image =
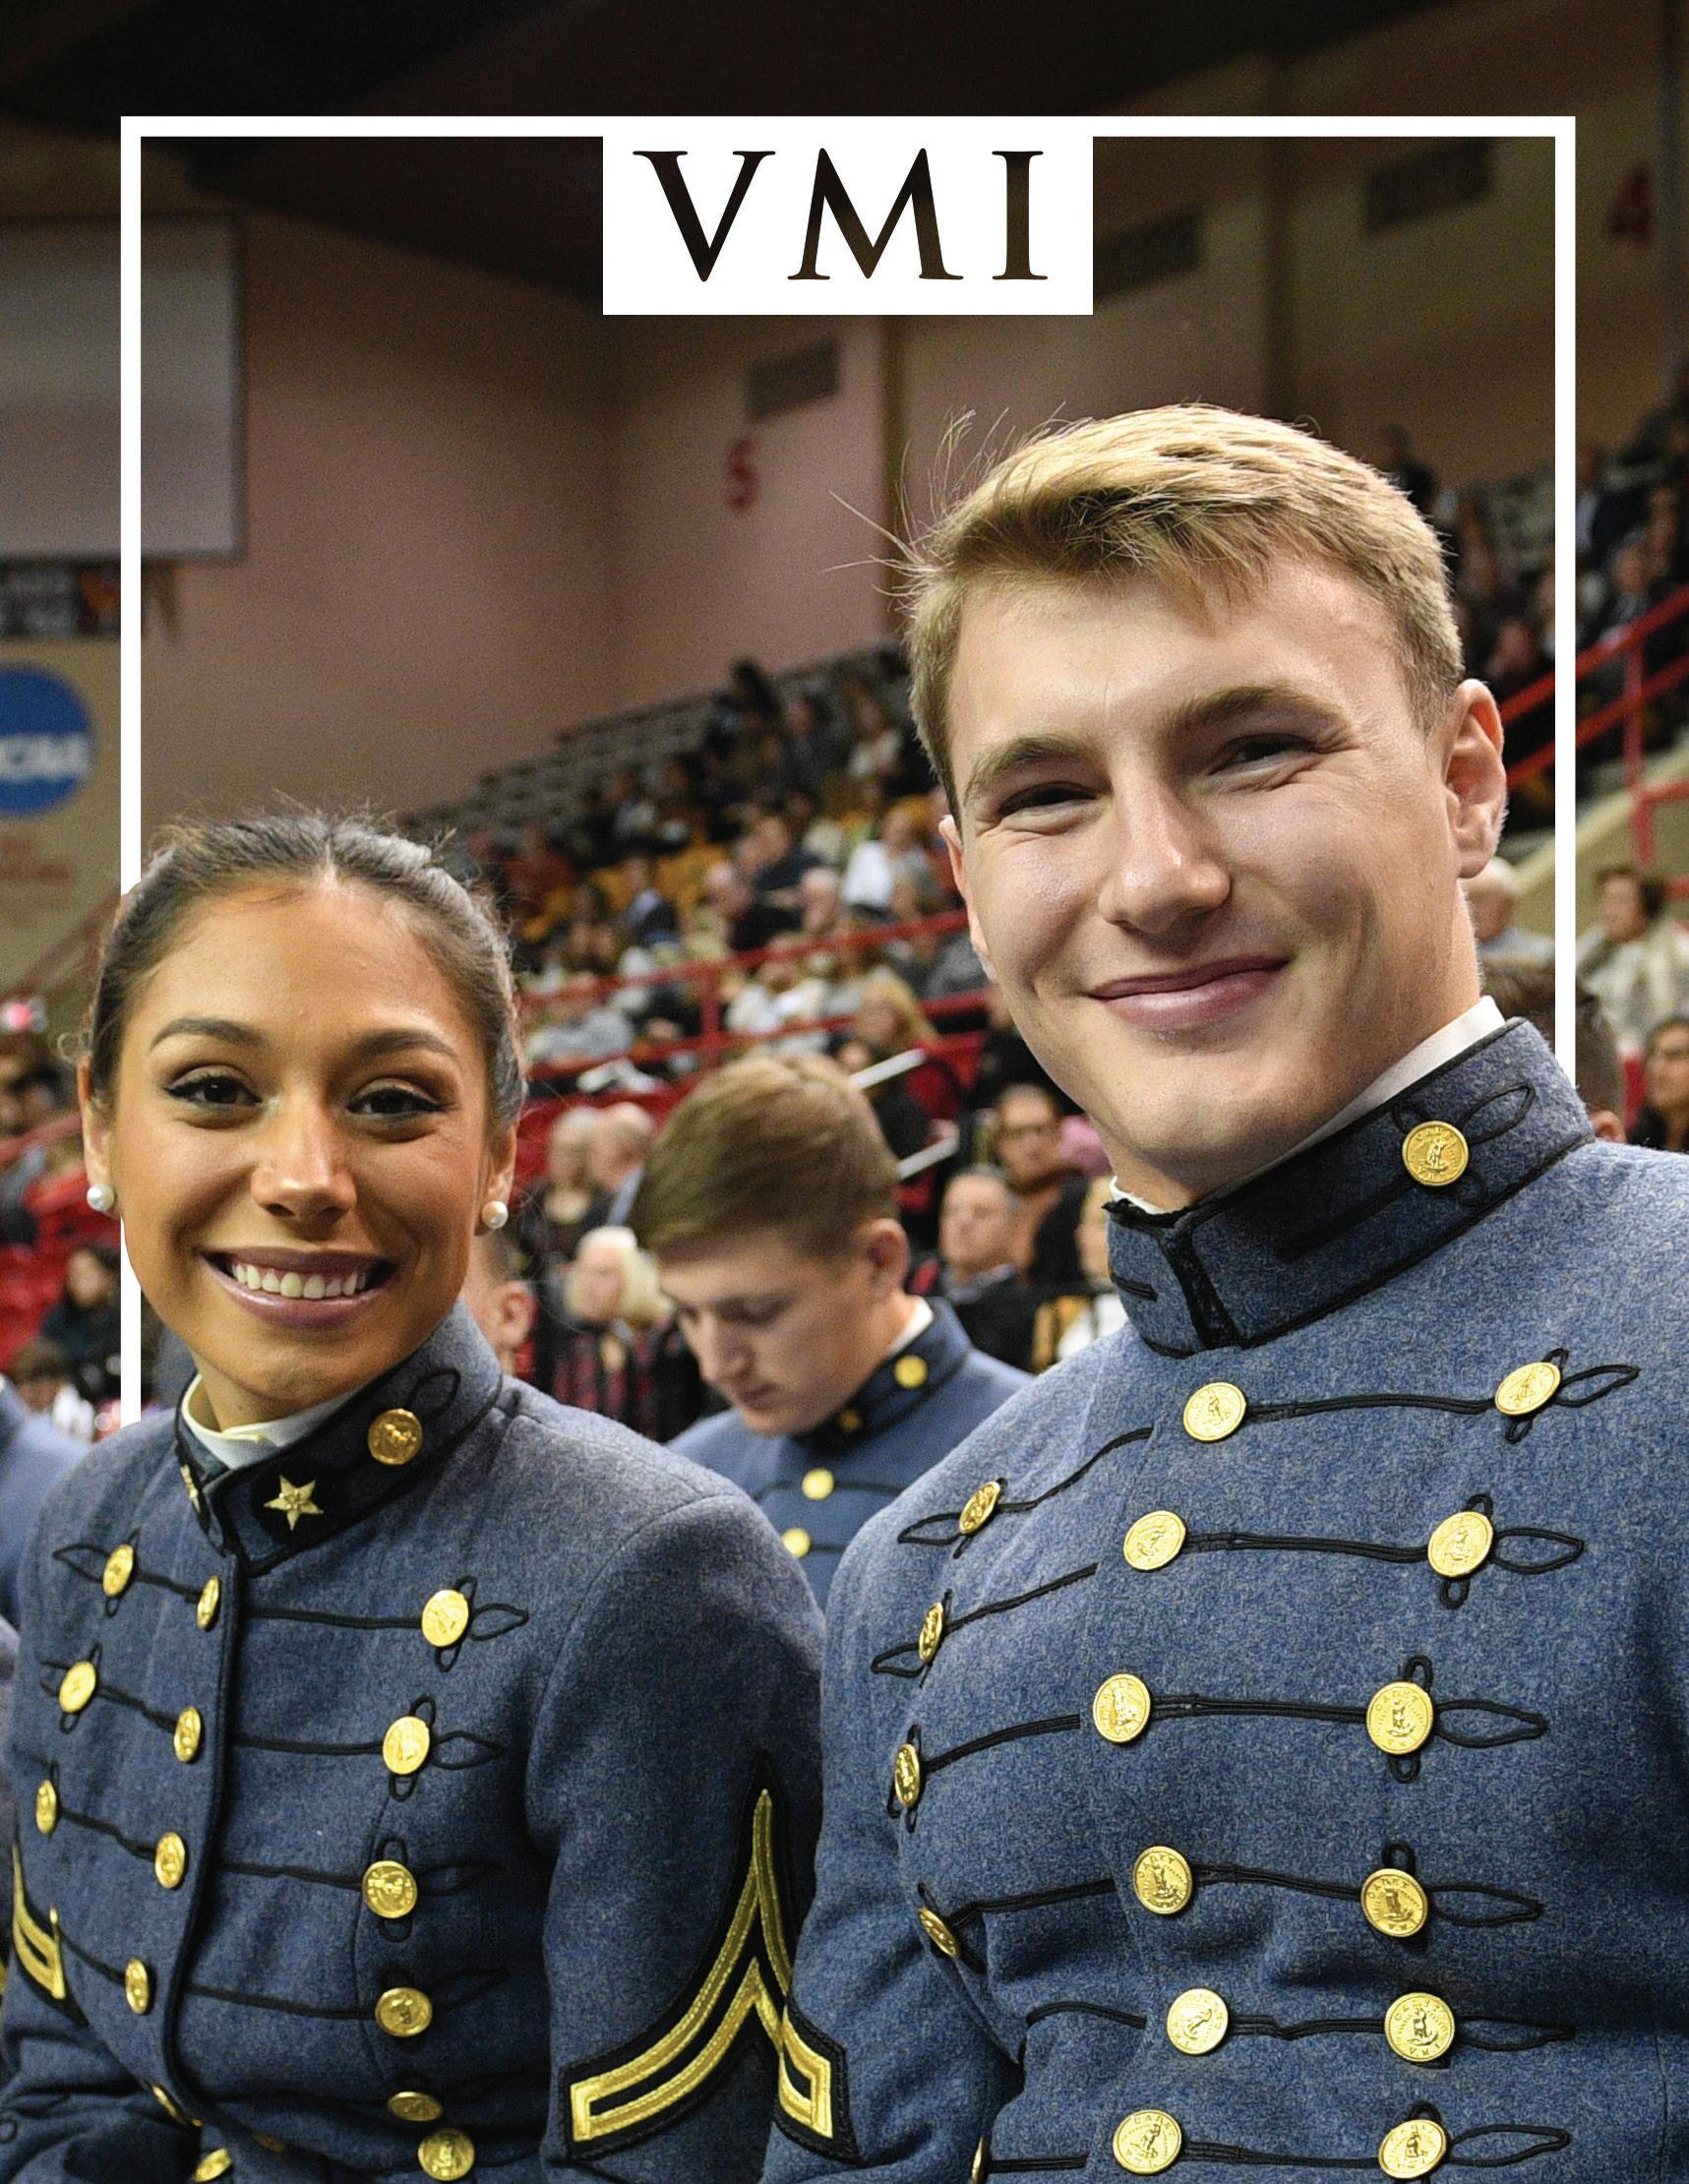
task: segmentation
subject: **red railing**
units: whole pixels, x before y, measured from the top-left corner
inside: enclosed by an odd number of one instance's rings
[[[1649,674],[1644,659],[1650,638],[1689,616],[1689,586],[1684,586],[1632,622],[1586,648],[1575,660],[1575,680],[1581,688],[1599,672],[1618,663],[1623,683],[1618,695],[1598,705],[1577,724],[1575,747],[1580,753],[1619,730],[1626,787],[1631,799],[1631,828],[1637,864],[1649,868],[1655,861],[1654,811],[1658,806],[1689,797],[1689,779],[1652,784],[1646,778],[1645,736],[1649,706],[1689,678],[1689,643],[1681,655]],[[1552,672],[1515,696],[1503,709],[1504,722],[1514,721],[1549,699],[1555,683]],[[1553,766],[1552,741],[1508,770],[1509,786],[1517,786]],[[1689,896],[1689,875],[1670,881],[1672,893]]]

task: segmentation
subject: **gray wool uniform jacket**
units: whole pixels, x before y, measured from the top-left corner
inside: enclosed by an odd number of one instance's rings
[[[769,2184],[958,2184],[964,2179],[1191,2173],[1282,2184],[1319,2174],[1516,2168],[1534,2184],[1684,2184],[1689,2153],[1689,1161],[1594,1143],[1574,1094],[1534,1030],[1516,1022],[1249,1186],[1173,1217],[1116,1211],[1113,1267],[1132,1322],[1015,1398],[856,1541],[831,1591],[825,1693],[826,1822],[786,2029]]]
[[[509,2184],[576,2177],[746,2184],[756,2175],[772,2101],[774,2043],[818,1819],[814,1713],[820,1626],[806,1585],[773,1532],[738,1492],[681,1458],[509,1380],[460,1307],[420,1350],[293,1445],[230,1473],[171,1417],[145,1421],[93,1451],[46,1507],[27,1563],[11,1762],[20,1810],[0,2113],[0,2179],[42,2184],[172,2184],[226,2175],[240,2184],[339,2184],[488,2175]]]

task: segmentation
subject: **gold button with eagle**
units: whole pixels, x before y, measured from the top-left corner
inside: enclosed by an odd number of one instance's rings
[[[366,1442],[370,1455],[380,1464],[395,1468],[407,1465],[422,1450],[424,1435],[422,1424],[415,1414],[403,1408],[392,1408],[381,1413],[368,1428]]]

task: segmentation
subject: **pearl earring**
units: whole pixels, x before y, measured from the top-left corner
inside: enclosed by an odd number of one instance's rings
[[[509,1205],[501,1199],[490,1199],[481,1208],[481,1224],[487,1231],[501,1230],[509,1220]]]
[[[89,1185],[86,1194],[88,1205],[97,1213],[108,1215],[114,1212],[117,1202],[115,1189],[107,1183],[95,1183]]]

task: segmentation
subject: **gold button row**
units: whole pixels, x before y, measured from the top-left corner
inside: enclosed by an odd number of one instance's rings
[[[1173,2166],[1183,2146],[1181,2127],[1169,2112],[1154,2107],[1134,2111],[1117,2126],[1113,2139],[1114,2156],[1120,2167],[1133,2175],[1155,2175]],[[1445,2158],[1450,2142],[1442,2126],[1429,2119],[1415,2119],[1395,2127],[1386,2136],[1378,2150],[1378,2165],[1387,2176],[1398,2179],[1418,2178],[1430,2173]]]
[[[1182,1426],[1189,1437],[1206,1443],[1222,1440],[1235,1432],[1246,1417],[1249,1403],[1243,1391],[1230,1381],[1213,1381],[1198,1388],[1188,1397],[1182,1412]],[[1492,1401],[1505,1416],[1516,1418],[1532,1415],[1549,1403],[1561,1385],[1561,1368],[1548,1360],[1531,1362],[1509,1371],[1496,1388]]]
[[[1391,1866],[1368,1873],[1359,1891],[1362,1913],[1374,1930],[1396,1939],[1409,1939],[1423,1929],[1429,1915],[1429,1900],[1421,1884],[1411,1874]],[[1175,1916],[1188,1906],[1196,1890],[1191,1864],[1177,1850],[1165,1846],[1152,1846],[1139,1855],[1133,1866],[1132,1885],[1137,1902],[1146,1910],[1159,1916]]]
[[[1437,2061],[1452,2048],[1457,2032],[1456,2019],[1448,2004],[1434,1994],[1418,1990],[1399,1997],[1385,2013],[1382,2030],[1390,2048],[1404,2060],[1422,2065]],[[1192,1988],[1178,1995],[1169,2007],[1165,2024],[1170,2043],[1181,2053],[1197,2057],[1212,2052],[1225,2040],[1231,2025],[1230,2010],[1222,1995],[1205,1988]]]
[[[1446,1579],[1471,1575],[1486,1561],[1494,1546],[1494,1526],[1481,1511],[1468,1509],[1457,1512],[1436,1525],[1425,1551],[1431,1568]],[[1148,1574],[1170,1565],[1182,1551],[1188,1536],[1183,1519],[1172,1510],[1154,1510],[1135,1520],[1124,1537],[1122,1552],[1129,1567]]]
[[[132,1545],[124,1543],[112,1550],[106,1559],[101,1578],[102,1592],[110,1599],[120,1598],[129,1587],[136,1568],[136,1554]],[[208,1580],[201,1593],[196,1608],[196,1618],[201,1629],[210,1629],[216,1618],[220,1598],[220,1580],[214,1575]]]
[[[1418,1684],[1397,1680],[1381,1688],[1368,1703],[1365,1720],[1368,1736],[1379,1749],[1396,1756],[1416,1752],[1430,1736],[1434,1724],[1434,1709],[1428,1694]],[[1107,1677],[1094,1694],[1091,1711],[1094,1728],[1107,1741],[1123,1745],[1136,1740],[1148,1726],[1153,1712],[1153,1697],[1143,1680],[1131,1672],[1119,1672]]]

